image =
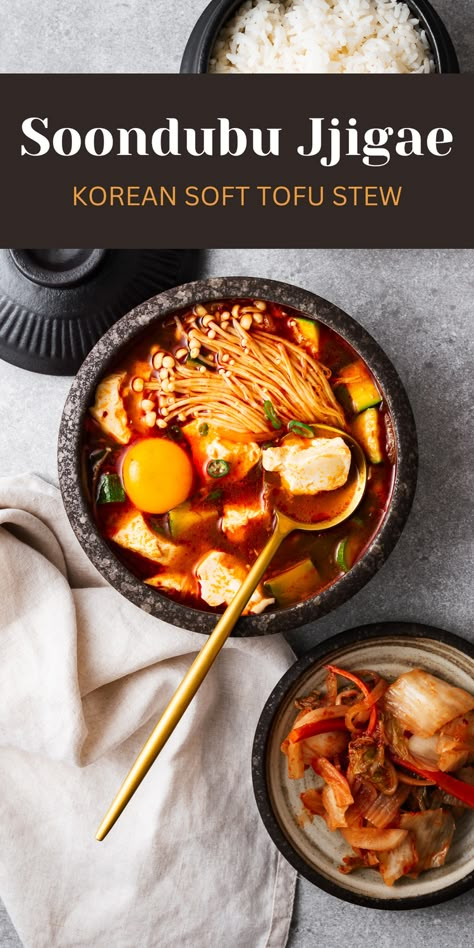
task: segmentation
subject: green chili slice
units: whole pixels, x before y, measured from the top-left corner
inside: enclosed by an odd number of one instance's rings
[[[265,415],[275,429],[280,429],[282,426],[282,421],[278,416],[272,403],[271,400],[265,400],[263,404],[264,410]]]
[[[209,431],[209,427],[207,423],[201,423],[203,424],[199,425],[198,432],[200,436],[205,436],[207,435]]]
[[[215,459],[208,462],[206,470],[210,477],[216,478],[220,478],[226,476],[230,470],[230,466],[226,460],[222,459]]]
[[[296,420],[293,420],[288,423],[288,430],[293,432],[298,435],[305,438],[314,438],[314,431],[312,427]]]

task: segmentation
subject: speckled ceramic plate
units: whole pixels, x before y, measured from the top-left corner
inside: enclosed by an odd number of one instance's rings
[[[474,646],[458,636],[424,625],[400,623],[382,623],[349,630],[316,647],[294,664],[280,681],[268,699],[257,727],[253,751],[252,766],[255,796],[261,816],[270,835],[286,859],[304,876],[316,885],[341,899],[368,907],[383,909],[407,909],[425,907],[454,897],[474,886],[474,813],[467,812],[458,820],[454,840],[443,867],[421,874],[418,879],[401,878],[393,887],[386,886],[379,873],[371,869],[358,870],[348,875],[341,874],[338,869],[343,857],[352,851],[339,833],[330,832],[321,817],[300,827],[296,817],[302,808],[299,794],[314,783],[314,775],[309,768],[302,780],[288,780],[287,762],[279,747],[291,727],[295,715],[294,700],[324,685],[324,665],[331,661],[349,670],[374,669],[389,679],[418,666],[468,691],[474,691]]]

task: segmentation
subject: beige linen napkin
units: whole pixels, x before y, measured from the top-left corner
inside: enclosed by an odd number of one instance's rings
[[[95,841],[95,831],[128,768],[205,637],[177,629],[140,611],[104,582],[82,552],[67,522],[58,491],[35,476],[0,480],[0,894],[26,948],[265,948],[279,948],[287,942],[296,874],[271,844],[256,809],[251,786],[250,761],[254,730],[265,698],[294,657],[281,636],[229,642],[161,755],[109,837],[101,845]]]

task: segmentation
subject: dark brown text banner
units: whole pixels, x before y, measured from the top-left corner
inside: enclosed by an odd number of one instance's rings
[[[2,157],[0,235],[1,246],[160,247],[381,247],[472,247],[472,103],[474,99],[474,75],[418,76],[331,76],[7,75],[0,77]]]

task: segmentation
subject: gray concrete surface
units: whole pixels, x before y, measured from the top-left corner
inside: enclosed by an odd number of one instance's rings
[[[472,579],[473,485],[474,444],[472,424],[472,401],[474,253],[470,251],[388,251],[300,250],[286,251],[223,250],[208,252],[203,264],[207,275],[253,275],[285,280],[315,291],[348,311],[372,333],[393,360],[407,388],[416,417],[420,444],[420,476],[413,512],[397,548],[377,576],[350,602],[325,618],[288,636],[298,654],[333,634],[360,623],[385,619],[416,620],[444,627],[474,640]],[[311,948],[316,944],[365,948],[368,940],[379,948],[418,943],[420,948],[455,948],[464,943],[474,903],[472,893],[443,906],[393,916],[344,904],[300,880],[289,948]],[[3,474],[32,470],[56,482],[55,444],[61,411],[70,380],[32,375],[0,361],[0,469]],[[0,948],[14,948],[16,944],[8,918],[0,916]],[[166,939],[158,938],[156,944],[166,948]]]
[[[401,542],[384,568],[354,600],[317,624],[299,631],[290,638],[298,653],[350,625],[382,618],[415,619],[432,622],[471,637],[472,596],[469,565],[472,559],[472,520],[465,514],[472,487],[472,439],[467,441],[471,417],[473,254],[469,252],[385,251],[218,251],[208,255],[207,271],[215,275],[243,273],[292,281],[320,293],[348,310],[376,336],[397,366],[407,386],[417,418],[421,449],[420,484],[413,512]],[[205,3],[201,0],[129,0],[120,3],[115,0],[12,0],[1,5],[0,72],[173,72],[178,69],[185,42]],[[316,944],[364,948],[369,941],[381,948],[417,943],[422,948],[455,948],[465,942],[474,900],[470,895],[438,908],[389,916],[340,903],[304,882],[299,883],[290,948],[311,948]],[[0,472],[9,474],[32,469],[55,481],[55,444],[60,414],[69,384],[67,380],[34,376],[0,362]],[[453,38],[463,71],[474,71],[474,0],[432,0]],[[21,946],[6,914],[0,910],[0,947],[7,948]],[[11,405],[20,405],[22,424]],[[167,947],[160,935],[156,943]]]
[[[172,72],[178,70],[185,43],[198,17],[206,5],[205,0],[110,0],[43,0],[6,0],[1,4],[2,18],[0,37],[0,72]],[[441,16],[453,39],[463,71],[474,71],[474,0],[432,0],[433,5]]]

